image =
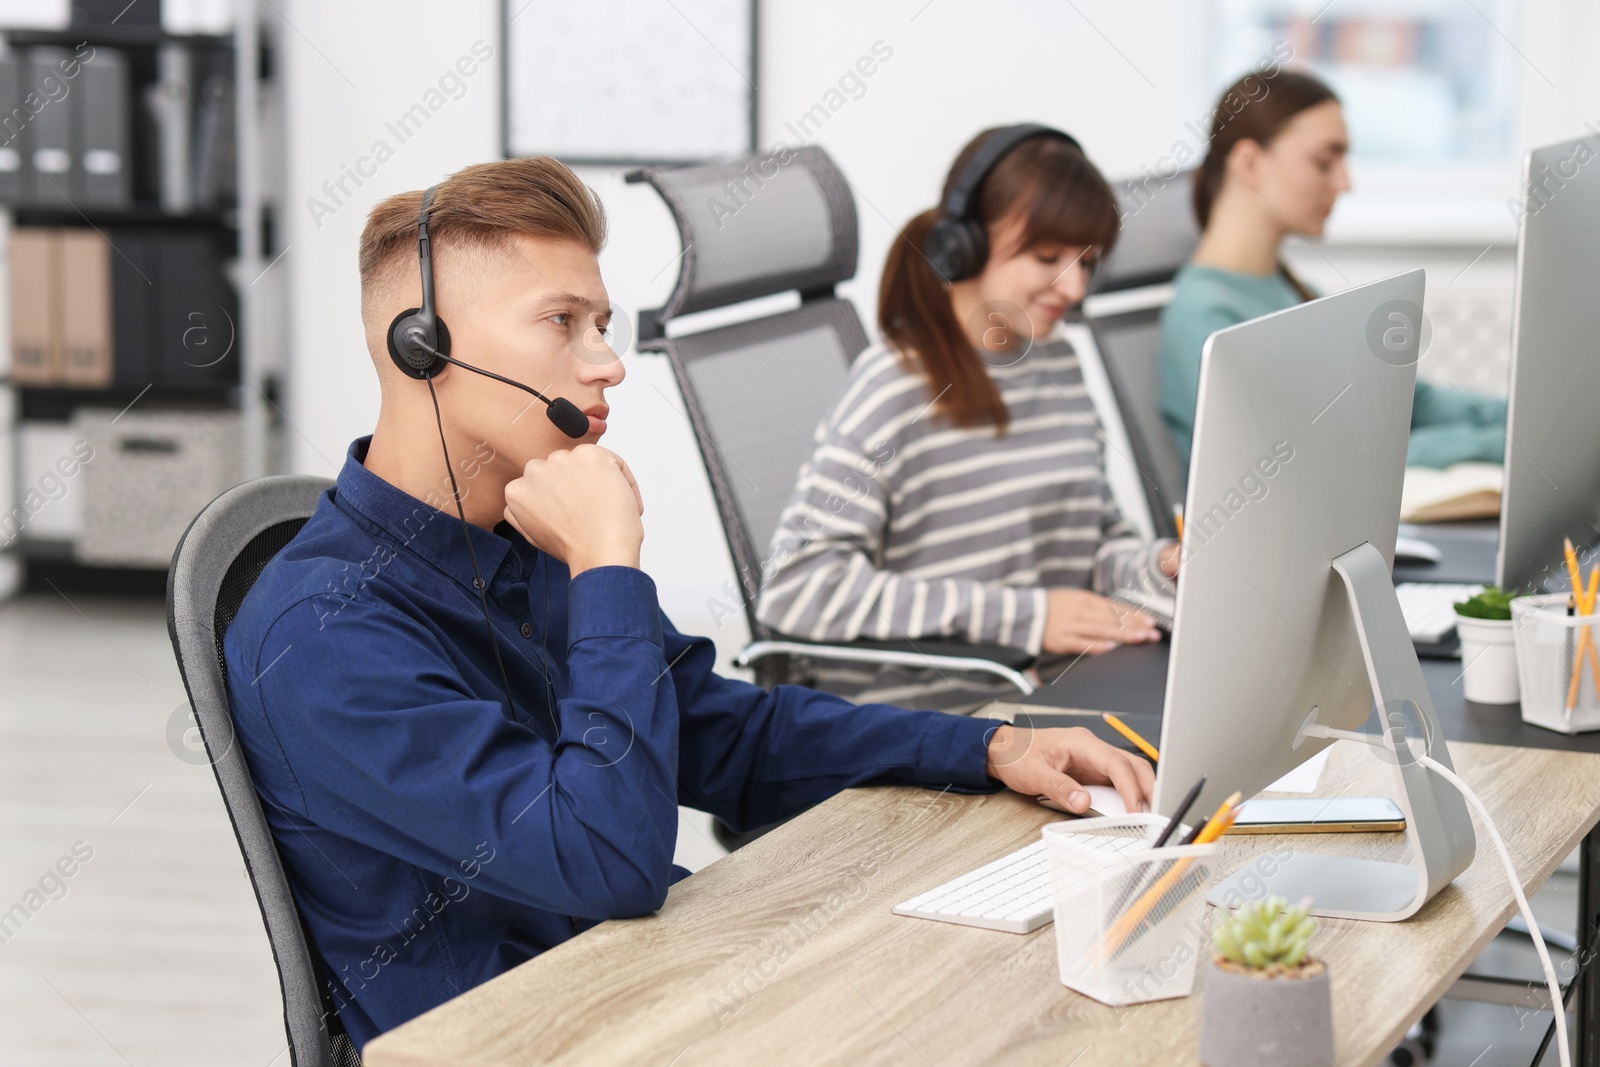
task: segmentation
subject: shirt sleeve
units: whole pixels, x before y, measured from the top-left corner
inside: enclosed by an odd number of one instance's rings
[[[1150,594],[1175,595],[1177,583],[1160,569],[1159,561],[1161,552],[1175,541],[1168,539],[1145,541],[1120,513],[1108,481],[1103,478],[1101,484],[1101,540],[1094,555],[1091,571],[1091,589],[1104,595],[1119,590],[1134,590]],[[1105,469],[1103,443],[1101,449],[1101,470]]]
[[[678,802],[711,813],[739,830],[759,827],[793,815],[846,788],[866,784],[908,784],[963,793],[994,791],[1001,785],[985,774],[987,743],[1000,721],[872,704],[856,705],[839,697],[798,686],[780,685],[769,690],[714,674],[715,648],[708,639],[682,635],[664,620],[663,627],[682,730]]]
[[[548,911],[596,919],[642,914],[660,907],[670,882],[677,827],[679,717],[677,689],[657,682],[668,673],[654,584],[641,571],[615,567],[590,570],[571,580],[568,659],[569,695],[557,701],[551,740],[504,714],[502,703],[467,692],[449,649],[425,621],[368,599],[346,603],[336,622],[323,629],[311,601],[301,601],[277,620],[262,640],[256,682],[277,749],[298,786],[303,815],[322,826],[425,869],[451,874],[464,842],[487,842],[502,859],[482,873],[500,896]]]
[[[1416,385],[1407,458],[1407,464],[1441,468],[1459,462],[1502,462],[1504,457],[1507,400],[1450,387],[1442,387],[1418,378]]]
[[[891,492],[884,468],[898,452],[898,441],[861,442],[838,428],[849,419],[850,409],[841,406],[828,415],[818,429],[813,453],[800,472],[794,492],[781,517],[763,568],[763,587],[756,614],[761,622],[779,633],[811,641],[846,642],[858,639],[907,640],[935,637],[1020,648],[1036,656],[1040,650],[1046,599],[1043,588],[1002,585],[955,577],[924,581],[881,567]]]

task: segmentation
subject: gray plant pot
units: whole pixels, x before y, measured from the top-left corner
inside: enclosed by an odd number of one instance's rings
[[[1302,978],[1252,978],[1220,968],[1208,957],[1199,1032],[1199,1055],[1205,1067],[1326,1067],[1334,1062],[1334,1052],[1329,975],[1325,967],[1320,975]]]

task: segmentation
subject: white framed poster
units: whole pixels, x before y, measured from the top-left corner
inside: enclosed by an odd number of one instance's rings
[[[756,55],[756,0],[504,0],[504,148],[507,156],[550,155],[569,163],[623,164],[697,161],[755,151]]]

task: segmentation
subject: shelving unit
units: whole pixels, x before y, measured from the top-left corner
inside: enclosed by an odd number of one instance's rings
[[[272,247],[272,213],[266,197],[274,175],[264,174],[262,142],[273,120],[273,49],[255,0],[236,0],[233,31],[226,35],[173,35],[154,25],[84,24],[53,30],[0,30],[7,52],[47,45],[73,50],[83,44],[120,51],[128,71],[128,149],[124,165],[132,168],[133,200],[121,208],[0,204],[0,237],[9,253],[11,236],[19,227],[95,231],[111,245],[114,268],[141,270],[117,245],[114,234],[183,235],[215,251],[237,305],[229,353],[219,368],[187,375],[194,380],[180,385],[135,379],[114,350],[114,383],[104,388],[22,384],[0,375],[0,430],[11,447],[9,489],[0,481],[0,518],[20,507],[39,473],[24,469],[24,427],[67,423],[83,408],[136,412],[123,427],[158,413],[236,413],[239,421],[239,478],[250,478],[274,471],[275,434],[266,417],[283,353],[264,351],[263,318],[284,315],[280,287],[257,283],[279,249]],[[158,169],[156,138],[145,120],[144,89],[159,79],[160,49],[175,43],[232,75],[234,201],[187,211],[166,210],[151,179]],[[49,524],[31,536],[25,523],[10,544],[0,526],[0,598],[20,589],[161,592],[166,571],[149,558],[134,565],[105,565],[82,557],[79,540],[49,534]],[[10,285],[0,281],[0,343],[11,346]],[[65,493],[88,493],[81,476]],[[177,339],[154,334],[158,348]]]

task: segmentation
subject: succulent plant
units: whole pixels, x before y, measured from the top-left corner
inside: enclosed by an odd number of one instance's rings
[[[1455,614],[1466,617],[1489,620],[1507,620],[1511,619],[1510,601],[1523,594],[1509,592],[1495,586],[1489,586],[1465,601],[1454,603]]]
[[[1219,955],[1235,964],[1254,969],[1263,969],[1271,967],[1294,968],[1306,960],[1308,943],[1316,924],[1308,917],[1312,901],[1308,898],[1292,908],[1282,897],[1269,896],[1260,901],[1248,902],[1221,921],[1214,935],[1214,945]]]

